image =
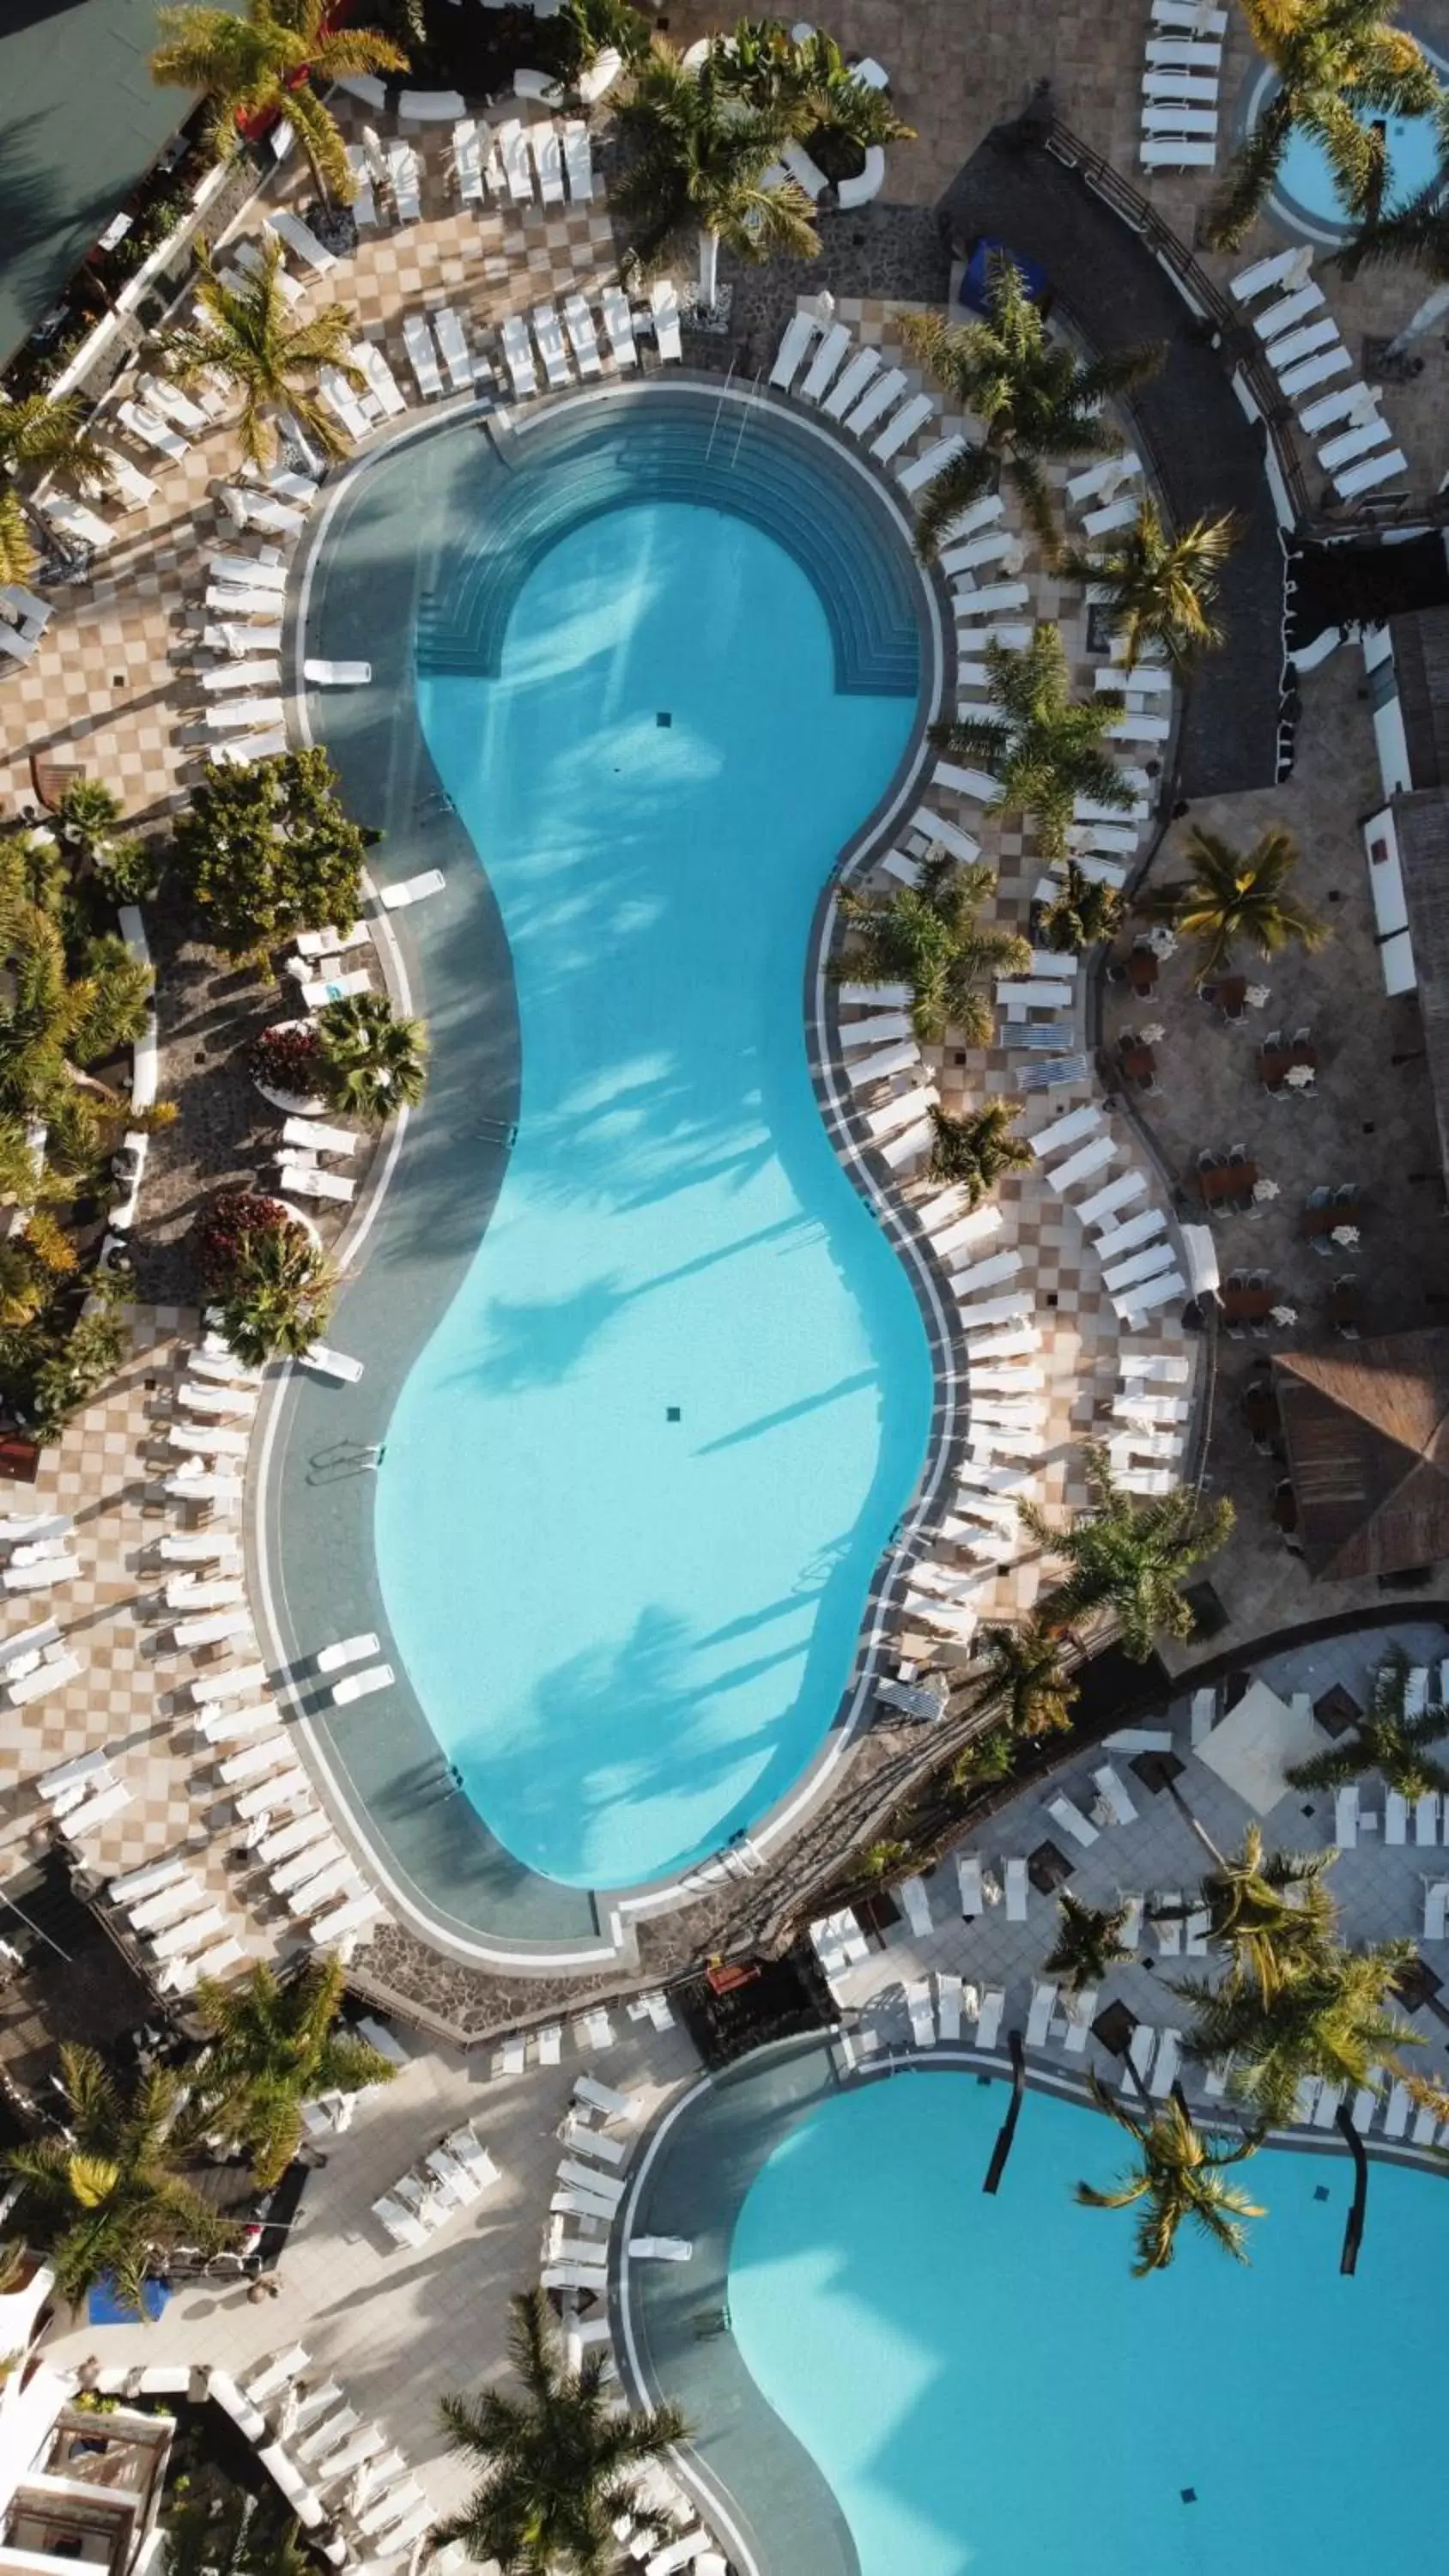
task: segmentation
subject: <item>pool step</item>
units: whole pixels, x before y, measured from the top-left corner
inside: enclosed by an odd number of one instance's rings
[[[518,452],[524,471],[491,449],[475,451],[469,476],[468,508],[452,535],[445,577],[422,599],[417,648],[420,674],[497,677],[512,605],[535,566],[564,536],[602,511],[662,499],[713,507],[744,518],[785,549],[811,580],[825,608],[834,648],[838,689],[849,694],[914,695],[920,681],[919,607],[914,576],[892,537],[877,523],[851,469],[824,449],[814,452],[763,408],[750,412],[741,437],[737,414],[716,419],[717,398],[703,396],[696,406],[672,395],[668,418],[632,406],[618,423],[541,423]],[[836,534],[843,507],[857,539],[843,548]],[[822,506],[822,482],[834,486],[834,506]]]

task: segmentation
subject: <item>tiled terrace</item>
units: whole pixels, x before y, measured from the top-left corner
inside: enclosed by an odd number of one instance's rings
[[[1209,1863],[1202,1844],[1168,1792],[1144,1784],[1130,1749],[1097,1748],[1068,1760],[1045,1787],[1004,1807],[959,1848],[979,1851],[984,1874],[1000,1887],[1007,1858],[1028,1858],[1049,1841],[1072,1866],[1063,1884],[1086,1905],[1113,1906],[1132,1893],[1148,1900],[1137,1958],[1112,1970],[1099,1991],[1098,2011],[1119,2000],[1137,2022],[1186,2029],[1192,2013],[1169,1989],[1169,1981],[1212,1975],[1212,1959],[1166,1954],[1151,1923],[1153,1896],[1189,1896]],[[869,1958],[831,1977],[848,2031],[876,2033],[884,2049],[910,2046],[904,1988],[919,1979],[955,1972],[980,1991],[1005,1990],[1001,2034],[1026,2029],[1033,1988],[1057,1934],[1057,1902],[1031,1885],[1025,1922],[1007,1922],[1004,1901],[989,1902],[972,1920],[963,1919],[954,1850],[924,1881],[934,1926],[928,1936],[913,1932],[904,1917],[872,1939]],[[1360,1788],[1362,1811],[1376,1822],[1334,1865],[1331,1878],[1345,1940],[1356,1945],[1423,1935],[1425,1884],[1444,1874],[1433,1852],[1410,1839],[1402,1848],[1384,1846],[1382,1786],[1371,1780]],[[1194,1751],[1190,1694],[1142,1724],[1172,1733],[1179,1795],[1220,1850],[1236,1851],[1249,1824],[1259,1823],[1268,1849],[1321,1850],[1334,1843],[1335,1803],[1332,1791],[1290,1791],[1264,1812],[1256,1811]],[[1449,1639],[1438,1624],[1343,1636],[1268,1659],[1253,1670],[1285,1703],[1300,1692],[1316,1702],[1339,1684],[1364,1706],[1372,1674],[1391,1637],[1436,1673]],[[1046,1800],[1064,1795],[1085,1815],[1098,1796],[1090,1775],[1110,1759],[1137,1810],[1135,1822],[1103,1828],[1084,1850],[1049,1812]],[[1115,2089],[1123,2081],[1123,2061],[1093,2036],[1078,2054],[1064,2048],[1064,1996],[1052,2036],[1028,2062],[1078,2080],[1091,2071]],[[1445,2081],[1449,2017],[1429,2004],[1407,2017],[1425,2045],[1408,2052],[1416,2072]],[[1182,2076],[1190,2102],[1204,2102],[1202,2070],[1188,2063]],[[1442,1975],[1448,1957],[1440,1943],[1425,1944],[1428,1965]],[[963,2018],[962,2044],[972,2043],[972,2024]]]

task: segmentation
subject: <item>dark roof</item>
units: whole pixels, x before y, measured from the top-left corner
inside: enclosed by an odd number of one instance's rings
[[[0,11],[0,365],[7,361],[57,299],[66,282],[190,111],[187,92],[157,87],[151,80],[146,60],[157,41],[156,0],[10,0]]]
[[[1393,808],[1430,1081],[1438,1129],[1441,1165],[1449,1175],[1449,796],[1437,789],[1396,798]],[[1449,695],[1445,695],[1445,724],[1449,729]]]
[[[1390,619],[1390,636],[1407,746],[1411,783],[1416,790],[1449,787],[1449,608],[1437,607]]]
[[[1273,1365],[1304,1558],[1314,1579],[1341,1580],[1389,1574],[1449,1558],[1449,1330],[1379,1337],[1329,1353],[1277,1353]]]

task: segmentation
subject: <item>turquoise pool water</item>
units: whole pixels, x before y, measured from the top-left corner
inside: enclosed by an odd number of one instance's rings
[[[1315,137],[1293,130],[1273,191],[1289,220],[1297,213],[1325,233],[1345,235],[1354,228],[1346,216],[1326,153]],[[1434,117],[1428,115],[1385,119],[1388,173],[1385,195],[1386,209],[1403,203],[1430,183],[1439,165],[1438,132]],[[1258,113],[1273,89],[1270,82],[1258,101]]]
[[[1036,2093],[1027,2097],[999,2197],[986,2198],[980,2184],[1007,2099],[1004,2085],[942,2071],[893,2079],[834,2097],[788,2135],[758,2174],[740,2212],[729,2262],[733,2335],[759,2388],[827,2477],[848,2523],[865,2576],[1217,2576],[1249,2563],[1269,2576],[1361,2576],[1365,2566],[1430,2564],[1443,2523],[1436,2478],[1415,2467],[1439,2458],[1442,2318],[1449,2259],[1449,2192],[1435,2178],[1374,2163],[1358,2275],[1343,2280],[1337,2265],[1352,2176],[1347,2158],[1264,2153],[1246,2171],[1269,2215],[1253,2226],[1250,2269],[1186,2238],[1173,2269],[1142,2282],[1130,2277],[1131,2216],[1078,2209],[1070,2195],[1076,2178],[1110,2184],[1131,2142],[1099,2115]]]
[[[721,510],[661,499],[588,516],[535,559],[512,605],[497,675],[439,672],[419,679],[419,712],[431,755],[495,889],[511,948],[523,1034],[521,1120],[501,1199],[462,1291],[408,1379],[389,1432],[377,1496],[377,1557],[389,1620],[424,1710],[480,1814],[512,1854],[552,1879],[600,1889],[646,1881],[713,1849],[785,1791],[823,1739],[848,1677],[869,1578],[920,1470],[933,1398],[928,1343],[908,1279],[836,1161],[812,1096],[803,1041],[803,974],[812,909],[836,855],[888,786],[912,732],[914,694],[838,692],[830,626],[812,581],[762,529]]]

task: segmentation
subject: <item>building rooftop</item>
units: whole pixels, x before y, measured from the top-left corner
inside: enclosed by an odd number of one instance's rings
[[[146,61],[157,40],[157,0],[14,0],[0,22],[0,365],[21,346],[189,110],[186,93],[153,85]]]

